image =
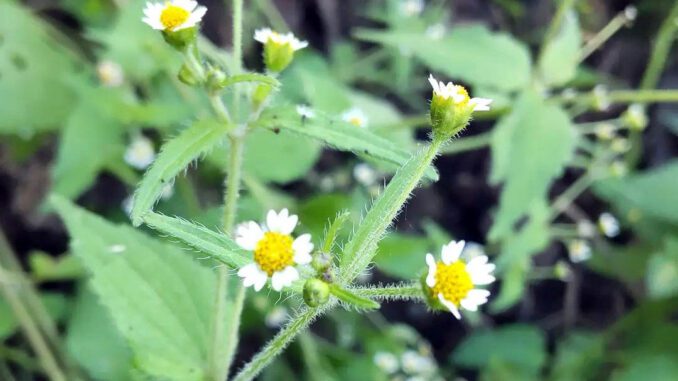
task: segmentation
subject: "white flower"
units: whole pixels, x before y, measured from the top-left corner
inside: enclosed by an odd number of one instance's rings
[[[592,93],[593,95],[593,103],[596,110],[603,111],[607,110],[611,104],[609,97],[609,92],[606,86],[600,84],[595,86]]]
[[[361,109],[354,107],[342,113],[342,120],[351,124],[357,127],[363,128],[368,126],[368,119],[365,113]]]
[[[299,278],[299,271],[293,266],[311,263],[311,253],[313,247],[310,234],[304,234],[293,240],[291,234],[298,222],[298,216],[289,214],[286,208],[277,213],[272,210],[268,212],[265,225],[260,225],[253,221],[247,222],[239,225],[236,230],[236,243],[244,249],[253,252],[254,262],[239,269],[238,274],[243,280],[245,287],[254,286],[255,291],[260,291],[266,283],[268,278],[271,278],[271,285],[274,290],[279,291],[290,285]]]
[[[600,229],[606,237],[613,238],[619,235],[620,229],[619,222],[616,217],[609,213],[605,212],[600,215],[598,219],[598,225]]]
[[[624,10],[624,16],[627,20],[628,22],[632,22],[636,19],[637,15],[637,8],[632,5],[628,5]]]
[[[582,220],[577,223],[577,232],[580,237],[586,238],[590,238],[594,236],[595,234],[595,227],[592,223],[587,220]]]
[[[283,325],[284,322],[288,319],[289,315],[288,311],[285,307],[281,306],[276,306],[266,315],[265,319],[265,323],[268,327],[273,328],[277,328]]]
[[[397,357],[393,353],[389,352],[379,351],[373,357],[373,361],[376,366],[386,374],[391,374],[397,372],[399,369],[399,363]]]
[[[485,98],[470,98],[466,89],[462,86],[456,85],[452,82],[445,83],[441,81],[437,81],[431,74],[428,79],[433,89],[434,96],[439,96],[446,100],[451,98],[455,105],[464,105],[468,104],[474,107],[471,111],[489,111],[492,100]]]
[[[109,60],[105,60],[98,63],[96,69],[98,77],[100,81],[104,86],[109,87],[117,87],[123,84],[124,80],[124,74],[122,69],[120,65],[115,62]]]
[[[617,129],[615,125],[610,123],[599,123],[594,127],[594,132],[598,139],[603,140],[610,140],[614,138],[616,129]]]
[[[494,282],[495,278],[492,274],[495,268],[494,264],[488,263],[488,257],[483,255],[476,257],[465,263],[459,259],[466,241],[453,241],[442,247],[441,261],[436,262],[432,254],[426,254],[426,261],[429,269],[426,279],[426,283],[432,296],[448,309],[457,319],[461,318],[459,307],[475,312],[479,306],[487,302],[490,292],[486,290],[474,288],[478,285],[487,285]]]
[[[435,368],[435,364],[430,357],[424,356],[417,352],[412,350],[406,350],[401,357],[403,371],[408,374],[412,375],[427,374],[431,373]]]
[[[155,150],[151,141],[151,140],[141,135],[137,135],[127,148],[123,159],[131,166],[137,169],[142,170],[146,169],[155,159]]]
[[[311,119],[315,117],[315,113],[312,108],[306,105],[297,105],[296,108],[297,113],[304,118],[309,119]]]
[[[584,240],[574,240],[569,243],[568,248],[569,257],[572,262],[577,263],[585,261],[590,258],[592,253],[591,248],[588,243]]]
[[[302,41],[295,37],[293,33],[289,32],[285,34],[281,34],[272,30],[269,28],[263,28],[255,30],[254,38],[255,40],[264,44],[271,42],[277,45],[282,45],[289,44],[295,52],[308,46],[308,41]]]
[[[403,15],[410,17],[420,15],[423,10],[425,5],[423,0],[401,0],[400,6],[400,10]]]
[[[446,28],[445,24],[441,23],[437,23],[428,27],[425,32],[425,34],[429,39],[434,40],[439,40],[443,38],[446,32]]]
[[[364,186],[369,186],[374,184],[377,179],[377,172],[369,165],[365,163],[360,163],[354,166],[353,172],[353,176],[355,180],[359,183]]]
[[[188,0],[173,0],[160,3],[147,2],[143,12],[145,16],[142,20],[154,29],[173,32],[193,27],[201,21],[207,10],[205,6],[199,6],[196,1]]]

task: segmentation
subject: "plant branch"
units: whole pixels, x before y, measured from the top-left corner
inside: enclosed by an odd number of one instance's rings
[[[349,289],[358,295],[372,299],[383,300],[416,300],[423,299],[424,297],[421,286],[417,283],[404,283],[400,284],[372,287],[360,287]]]

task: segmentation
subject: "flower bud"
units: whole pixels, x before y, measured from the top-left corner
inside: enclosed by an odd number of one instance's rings
[[[488,111],[492,100],[483,98],[470,98],[466,89],[462,86],[453,84],[451,81],[446,84],[438,82],[431,74],[428,79],[433,88],[433,94],[430,109],[430,120],[434,135],[438,139],[446,140],[452,137],[464,129],[469,122],[474,111]]]
[[[163,37],[165,41],[176,49],[180,51],[184,51],[196,40],[197,34],[197,27],[192,27],[174,31],[166,30],[162,32]]]
[[[295,37],[292,33],[281,34],[268,28],[255,31],[254,39],[264,44],[264,62],[267,69],[274,73],[278,73],[285,69],[292,61],[296,51],[309,45],[306,41],[301,41]]]
[[[183,83],[190,86],[194,86],[198,84],[200,82],[199,81],[192,69],[185,64],[180,68],[180,69],[177,75],[178,79]]]
[[[600,85],[596,85],[593,90],[593,106],[596,110],[601,111],[605,111],[609,108],[611,103],[609,97],[609,93],[607,87]]]
[[[254,91],[252,95],[252,103],[253,109],[257,110],[261,108],[261,107],[266,101],[273,88],[270,85],[262,83],[257,86]]]
[[[642,105],[638,104],[633,104],[628,107],[628,109],[622,114],[621,118],[622,122],[629,128],[632,130],[641,131],[647,127],[648,123],[648,119],[646,114],[645,109]]]
[[[226,78],[226,74],[218,68],[211,67],[208,71],[207,76],[207,89],[209,93],[213,94],[219,92],[223,87],[223,82]]]
[[[312,267],[318,272],[323,272],[327,270],[332,264],[332,258],[330,254],[322,252],[317,252],[314,256],[311,263]]]
[[[311,278],[313,279],[308,279],[304,285],[303,292],[303,297],[306,304],[311,307],[317,307],[326,303],[329,299],[330,292],[329,285],[323,281],[319,279]]]

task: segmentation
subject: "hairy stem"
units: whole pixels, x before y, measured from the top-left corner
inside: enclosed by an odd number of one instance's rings
[[[621,12],[610,21],[609,23],[587,42],[580,52],[579,61],[581,63],[593,53],[597,50],[628,22],[624,12]]]
[[[587,172],[570,185],[561,195],[556,198],[552,205],[551,218],[552,222],[561,213],[580,195],[594,182],[594,178],[589,171]]]
[[[406,284],[401,284],[372,287],[362,287],[349,289],[358,295],[373,299],[384,300],[406,300],[423,299],[424,297],[421,286],[417,283],[410,283]]]

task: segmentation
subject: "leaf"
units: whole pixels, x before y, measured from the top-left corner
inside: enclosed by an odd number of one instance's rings
[[[96,380],[123,381],[131,379],[130,371],[133,366],[133,354],[126,342],[115,327],[112,319],[105,307],[101,305],[94,294],[89,290],[83,287],[80,292],[67,329],[66,345],[71,356]]]
[[[57,258],[40,251],[30,253],[29,262],[31,270],[31,275],[35,280],[40,282],[60,280],[71,280],[79,278],[83,274],[83,270],[79,261],[72,255],[67,253]]]
[[[401,166],[411,157],[410,153],[387,140],[363,128],[358,128],[348,123],[334,119],[323,113],[317,112],[314,118],[302,118],[293,107],[281,107],[272,109],[264,113],[257,123],[257,125],[273,130],[287,130],[299,135],[306,136],[323,142],[338,150],[348,151],[367,156]],[[433,168],[428,168],[426,177],[437,180],[437,174]]]
[[[387,186],[358,226],[350,241],[345,246],[341,260],[340,273],[341,282],[348,282],[352,280],[369,265],[376,253],[377,245],[410,196],[411,192],[416,188],[437,152],[436,147],[430,146],[418,152],[404,166],[398,170]]]
[[[500,360],[508,364],[530,372],[536,376],[546,361],[546,344],[544,334],[534,326],[513,324],[494,330],[475,331],[462,342],[455,350],[452,357],[454,363],[460,366],[481,369],[489,365],[492,360]]]
[[[350,291],[335,284],[329,284],[330,293],[336,297],[341,301],[350,307],[360,309],[367,310],[376,309],[380,308],[380,304],[370,299],[359,296]]]
[[[552,40],[545,48],[539,62],[539,68],[541,76],[546,85],[556,86],[563,85],[567,83],[574,78],[579,64],[580,52],[582,42],[582,38],[577,15],[574,11],[569,11],[563,19],[560,30]]]
[[[605,353],[605,342],[601,336],[589,333],[579,332],[573,332],[559,342],[552,369],[548,380],[553,381],[572,381],[600,379],[596,376],[599,369],[603,364]]]
[[[165,185],[171,182],[176,175],[187,167],[192,161],[197,159],[206,153],[222,141],[230,125],[224,124],[211,119],[196,121],[191,127],[184,130],[176,137],[170,140],[163,145],[160,152],[152,165],[145,174],[134,195],[131,216],[134,225],[138,227],[144,214],[151,210],[154,204],[160,196]]]
[[[234,242],[223,233],[218,233],[204,227],[179,218],[168,217],[157,213],[151,212],[144,216],[143,222],[152,228],[160,232],[180,240],[184,243],[228,265],[233,268],[239,268],[251,262],[249,255]]]
[[[224,88],[238,83],[245,82],[255,82],[268,85],[276,88],[280,86],[280,82],[276,79],[268,75],[256,73],[244,73],[236,75],[227,77],[219,83],[220,88]]]
[[[407,49],[433,71],[438,71],[455,80],[460,79],[473,85],[509,91],[523,88],[529,83],[531,66],[528,48],[522,43],[509,35],[501,33],[493,33],[482,25],[456,27],[445,37],[439,40],[432,40],[422,33],[361,30],[354,35],[360,39],[379,43],[399,49]]]
[[[83,68],[77,67],[82,64],[64,44],[65,37],[35,16],[23,7],[12,2],[0,2],[0,100],[0,116],[0,133],[29,136],[36,132],[58,128],[67,117],[73,106],[76,96],[65,79],[74,77]]]
[[[614,205],[620,210],[627,211],[635,210],[636,219],[650,218],[673,224],[678,224],[678,193],[674,191],[678,183],[678,160],[675,159],[660,167],[618,179],[613,179],[597,182],[593,188],[595,193]]]
[[[386,237],[379,243],[377,253],[374,259],[376,265],[379,270],[389,275],[404,279],[412,279],[421,274],[425,266],[425,255],[430,249],[430,243],[428,239],[421,237],[411,235],[399,234],[394,233]]]
[[[678,364],[675,360],[675,352],[673,356],[669,355],[661,355],[645,356],[637,359],[630,363],[628,367],[621,371],[615,372],[611,378],[612,381],[634,381],[638,380],[649,381],[664,381],[673,380],[678,372]]]
[[[647,282],[647,289],[650,297],[655,298],[667,298],[678,294],[678,237],[672,237],[667,240],[664,250],[656,253],[652,256],[648,263],[646,280]]]
[[[56,321],[62,320],[65,316],[68,309],[67,301],[64,295],[56,293],[47,292],[43,292],[40,296],[41,301],[51,318]],[[0,293],[0,342],[14,334],[19,327],[19,323],[16,319],[9,304],[6,301]]]
[[[216,289],[216,277],[215,273],[193,261],[176,247],[155,240],[128,226],[111,224],[99,217],[77,207],[61,197],[51,196],[50,202],[63,218],[71,236],[71,250],[82,262],[91,275],[89,282],[102,304],[106,306],[118,330],[127,340],[134,354],[135,364],[144,372],[161,379],[186,381],[206,379],[207,352],[213,308]],[[225,311],[232,310],[233,295],[229,294]],[[224,312],[227,325],[230,320],[229,314]]]
[[[270,181],[283,184],[299,179],[304,178],[314,165],[320,156],[321,148],[318,143],[305,137],[301,138],[286,131],[280,131],[276,133],[267,130],[257,129],[248,134],[246,141],[246,149],[244,155],[244,171],[262,181]],[[281,153],[284,153],[284,160],[281,160]]]
[[[492,167],[491,182],[505,182],[500,199],[499,208],[489,235],[491,240],[497,240],[512,233],[514,224],[534,203],[546,200],[548,189],[554,177],[559,176],[568,162],[573,157],[577,135],[568,117],[563,110],[553,105],[547,105],[537,94],[527,90],[518,100],[512,112],[501,120],[495,130],[492,141]]]

